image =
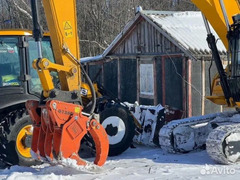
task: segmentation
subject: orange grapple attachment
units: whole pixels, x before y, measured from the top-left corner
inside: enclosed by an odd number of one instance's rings
[[[39,101],[31,100],[30,100],[26,102],[26,107],[31,118],[33,122],[33,129],[32,142],[31,147],[32,151],[38,160],[46,160],[46,155],[45,151],[48,150],[48,145],[46,149],[45,147],[46,141],[49,140],[49,130],[47,124],[49,122],[49,118],[46,107],[44,106],[39,106]]]
[[[32,143],[32,148],[37,146],[37,153],[42,157],[46,157],[51,162],[58,161],[64,158],[70,158],[76,160],[78,165],[86,165],[86,162],[79,157],[78,153],[80,146],[81,140],[88,131],[91,134],[95,143],[96,149],[96,158],[94,163],[100,166],[104,164],[106,160],[108,155],[109,145],[108,138],[105,130],[100,123],[94,119],[89,120],[89,118],[82,115],[82,107],[78,105],[53,100],[47,102],[46,105],[41,107],[41,118],[40,118],[38,114],[34,114],[30,117],[34,120],[37,119],[39,124],[39,119],[41,119],[40,124],[40,130],[39,130],[37,143]],[[36,107],[28,111],[36,111]]]
[[[96,158],[94,163],[100,166],[104,164],[107,158],[108,154],[109,144],[107,135],[104,128],[94,119],[90,121],[88,117],[82,115],[82,107],[78,105],[63,102],[59,101],[50,101],[46,104],[49,114],[49,115],[54,127],[53,144],[53,152],[57,159],[66,158],[76,159],[78,165],[86,165],[86,162],[79,157],[78,152],[80,148],[80,143],[82,138],[86,135],[88,131],[92,136],[95,143],[96,141]]]
[[[43,143],[44,154],[45,152],[44,156],[48,159],[48,161],[52,162],[54,160],[53,158],[52,145],[53,141],[54,129],[52,121],[50,119],[49,114],[47,110],[47,108],[43,108],[45,109],[42,109],[42,126],[44,126],[45,132],[44,130],[45,134],[44,141],[42,141],[41,137],[39,138],[44,144]]]
[[[89,132],[91,135],[94,141],[96,149],[96,157],[94,163],[100,166],[102,166],[105,162],[105,158],[107,158],[109,149],[109,145],[107,147],[105,144],[107,141],[108,145],[109,143],[107,135],[105,130],[102,125],[98,123],[94,118],[90,123]],[[104,141],[105,143],[103,143]]]
[[[32,139],[31,148],[32,152],[30,153],[34,153],[36,157],[34,158],[40,159],[38,148],[38,141],[40,132],[41,124],[41,117],[39,113],[41,112],[40,110],[38,114],[39,102],[39,101],[32,100],[28,100],[25,104],[26,107],[31,119],[33,122],[33,130]]]

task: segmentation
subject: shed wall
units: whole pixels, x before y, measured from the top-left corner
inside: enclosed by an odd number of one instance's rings
[[[192,81],[191,83],[192,87],[192,114],[193,116],[200,115],[201,115],[201,92],[202,88],[201,79],[201,61],[194,61],[190,64],[192,64],[192,75],[191,73]]]
[[[131,29],[123,40],[108,54],[112,55],[135,54],[146,54],[165,53],[165,52],[172,53],[178,53],[182,51],[165,37],[151,24],[144,19],[140,20],[142,21],[137,22],[134,29]]]
[[[100,84],[104,83],[102,81],[102,73],[100,73],[98,74],[99,71],[102,71],[102,65],[97,64],[95,65],[89,65],[88,68],[88,74],[92,81],[96,81],[100,83]]]
[[[214,112],[220,112],[221,107],[218,105],[217,105],[206,99],[205,100],[205,114],[208,114]],[[209,68],[211,63],[210,61],[206,61],[205,64],[206,64],[205,67],[206,78],[205,83],[206,81],[206,87],[205,92],[206,96],[209,96],[210,95],[210,91],[209,76]],[[217,72],[217,69],[215,64],[213,61],[212,66],[210,72],[211,70],[211,82],[213,78]]]
[[[165,58],[165,93],[166,91],[165,98],[166,99],[165,104],[166,104],[172,107],[174,107],[178,109],[183,110],[183,82],[182,78],[183,72],[182,65],[183,61],[181,60],[184,58],[180,57],[176,58],[167,57],[169,58]]]
[[[117,60],[114,60],[103,64],[104,69],[103,73],[104,85],[105,89],[110,92],[116,97],[118,97],[118,74],[117,69],[118,67]]]
[[[159,56],[155,58],[156,64],[156,77],[157,93],[157,103],[163,104],[163,74],[162,63],[163,65],[162,61],[162,57],[159,57]]]
[[[124,37],[118,41],[107,55],[115,60],[109,62],[102,60],[103,66],[103,70],[101,74],[97,79],[109,90],[122,101],[126,101],[133,103],[138,99],[140,104],[151,105],[157,104],[168,105],[185,111],[185,115],[195,116],[200,115],[204,112],[206,113],[220,112],[220,107],[206,100],[203,101],[202,94],[209,95],[209,90],[208,69],[210,62],[206,60],[204,68],[202,61],[185,60],[183,56],[183,52],[156,29],[153,25],[142,18],[141,20],[137,21]],[[139,64],[140,64],[147,60],[154,65],[154,95],[141,95],[139,85],[140,81],[139,72]],[[90,77],[94,77],[101,65],[90,65],[89,68]],[[211,72],[213,78],[216,71],[214,64]]]
[[[205,61],[205,70],[203,71],[202,61],[191,61],[191,67],[188,66],[183,57],[174,57],[158,56],[153,58],[151,62],[155,61],[155,73],[156,71],[155,81],[156,91],[154,97],[144,97],[140,95],[139,100],[139,104],[150,105],[154,105],[154,98],[157,104],[168,105],[185,111],[187,117],[191,108],[192,111],[191,116],[201,115],[202,113],[207,114],[215,112],[220,112],[221,108],[206,99],[204,100],[204,104],[202,108],[202,93],[204,89],[202,82],[203,78],[202,72],[205,72],[205,94],[206,96],[210,95],[209,86],[208,70],[210,65],[210,61]],[[122,101],[133,103],[138,99],[137,94],[140,93],[138,89],[139,78],[137,76],[138,72],[137,59],[131,58],[118,58],[120,59],[115,59],[109,62],[104,62],[104,66],[98,64],[94,65],[89,65],[89,74],[92,79],[103,66],[105,68],[96,79],[101,83],[103,83],[104,87],[111,92]],[[211,69],[211,77],[213,78],[217,71],[214,62]],[[189,67],[191,70],[191,74],[188,74]],[[191,93],[189,95],[189,88],[191,89]],[[205,111],[201,111],[203,107]],[[186,66],[184,69],[184,63]],[[190,79],[186,78],[190,76]],[[188,103],[190,100],[191,104]],[[118,74],[118,69],[120,70]]]
[[[137,99],[137,64],[136,59],[120,59],[120,97],[122,101],[126,101],[132,103],[134,103]]]

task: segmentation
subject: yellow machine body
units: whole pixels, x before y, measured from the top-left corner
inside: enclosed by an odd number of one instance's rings
[[[227,26],[225,22],[223,12],[221,8],[220,1],[218,0],[192,0],[192,1],[201,11],[210,23],[222,41],[226,48],[227,49],[228,49],[227,30]],[[230,24],[232,24],[233,23],[232,16],[239,13],[240,9],[239,1],[237,0],[222,0],[225,2],[224,3]]]
[[[61,86],[61,90],[66,91],[80,90],[81,80],[81,73],[77,63],[75,59],[79,60],[80,58],[79,39],[78,41],[77,29],[76,4],[75,0],[71,1],[66,1],[60,0],[56,1],[50,0],[43,0],[44,9],[47,20],[49,30],[55,59],[56,64],[50,62],[49,60],[45,59],[41,61],[37,60],[33,62],[33,66],[37,71],[39,75],[43,88],[43,93],[44,97],[48,97],[51,90],[55,88],[51,78],[50,72],[55,70],[58,74]]]
[[[227,36],[227,25],[225,20],[224,17],[223,11],[221,7],[220,0],[192,0],[193,3],[199,8],[206,18],[210,23],[222,41],[227,50],[228,50],[229,46]],[[230,104],[227,103],[220,83],[220,78],[218,74],[217,73],[213,79],[212,84],[211,90],[212,88],[212,94],[213,95],[205,97],[214,103],[220,105],[226,105],[229,107],[233,107],[240,103],[234,102],[232,98],[229,99],[230,103]],[[240,12],[240,8],[239,1],[235,0],[223,0],[224,3],[227,16],[230,25],[233,24],[232,16],[239,13]],[[230,73],[229,70],[230,68],[226,67],[228,68],[225,69],[226,73]]]
[[[80,93],[81,87],[80,53],[77,27],[76,0],[69,1],[63,0],[42,0],[51,40],[55,61],[54,63],[42,56],[41,51],[39,29],[36,24],[38,24],[38,13],[33,11],[34,37],[37,41],[39,57],[33,61],[33,67],[37,72],[41,82],[43,91],[40,101],[27,100],[26,107],[33,122],[33,131],[31,148],[38,160],[45,159],[50,162],[56,162],[64,158],[69,158],[76,161],[77,165],[85,165],[88,163],[81,159],[78,153],[81,143],[82,138],[88,133],[91,135],[95,144],[96,152],[95,164],[101,166],[104,164],[108,156],[109,146],[108,136],[103,127],[96,119],[95,121],[93,114],[95,97],[94,95],[92,109],[88,115],[82,113],[83,107]],[[60,90],[54,87],[53,77],[50,72],[57,72],[60,83]],[[37,9],[36,0],[32,1],[32,10]],[[35,113],[40,110],[41,113]],[[83,73],[87,76],[84,70]],[[91,84],[90,79],[88,84]]]

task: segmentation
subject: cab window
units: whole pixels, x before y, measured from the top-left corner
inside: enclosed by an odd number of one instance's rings
[[[29,44],[29,52],[30,68],[29,66],[31,78],[30,85],[30,91],[33,93],[41,94],[42,90],[42,86],[36,70],[34,68],[33,70],[32,63],[33,61],[38,58],[38,54],[37,45],[34,39],[32,38],[30,38],[28,42]],[[52,62],[55,62],[50,40],[50,38],[43,38],[42,43],[42,52],[43,58],[46,58]],[[57,73],[53,72],[51,72],[53,78],[53,82],[56,78],[57,80]]]
[[[0,87],[14,86],[18,86],[20,85],[20,81],[18,80],[20,75],[20,62],[19,51],[17,46],[18,40],[18,38],[10,37],[1,37],[0,40]]]

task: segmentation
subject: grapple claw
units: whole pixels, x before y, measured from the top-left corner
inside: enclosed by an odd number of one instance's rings
[[[95,119],[91,121],[90,126],[89,132],[91,135],[94,141],[96,148],[96,157],[94,163],[97,165],[101,166],[105,163],[105,159],[107,159],[109,149],[110,148],[101,142],[108,142],[108,138],[104,128],[103,128]]]
[[[34,129],[33,134],[32,149],[37,155],[43,159],[47,159],[51,162],[62,160],[64,158],[68,158],[76,160],[78,165],[86,165],[86,162],[79,157],[78,152],[80,148],[80,144],[83,137],[89,132],[93,138],[96,148],[96,158],[94,163],[100,166],[104,164],[107,158],[109,146],[107,134],[106,134],[105,130],[100,123],[94,119],[90,119],[87,117],[82,115],[82,107],[78,105],[53,100],[47,102],[44,106],[38,107],[38,101],[28,101],[26,105],[33,123]],[[37,113],[39,108],[41,109],[41,113]]]
[[[32,100],[28,100],[25,105],[32,121],[33,121],[33,132],[32,136],[31,151],[32,156],[37,159],[40,160],[40,157],[38,149],[38,142],[41,126],[41,120],[40,111],[38,111],[39,101]],[[34,152],[34,156],[33,154]]]

